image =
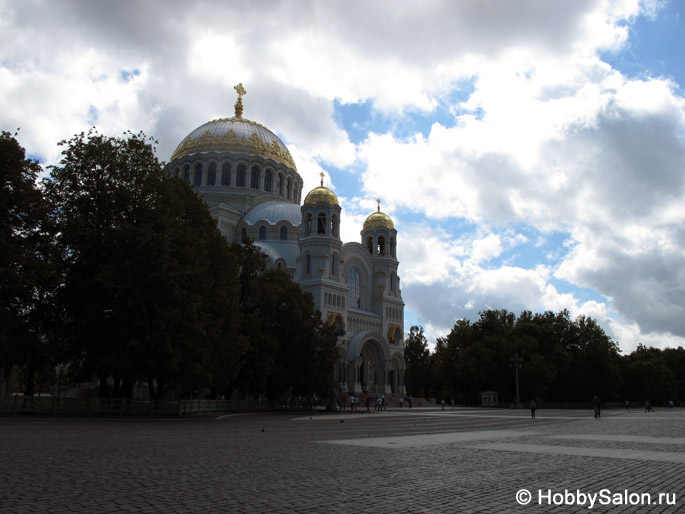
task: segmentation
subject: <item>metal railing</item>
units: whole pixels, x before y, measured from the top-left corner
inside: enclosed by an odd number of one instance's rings
[[[280,404],[253,399],[243,400],[139,400],[120,398],[85,398],[81,397],[29,396],[16,395],[0,397],[0,415],[30,415],[28,414],[55,416],[189,416],[217,412],[238,412],[285,409],[292,410],[302,410],[306,405]]]

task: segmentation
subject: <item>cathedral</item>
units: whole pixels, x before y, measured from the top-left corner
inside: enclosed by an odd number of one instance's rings
[[[230,242],[241,241],[248,237],[267,255],[270,266],[283,270],[306,291],[311,293],[324,321],[337,327],[340,356],[337,368],[333,371],[340,390],[355,394],[404,394],[405,363],[403,353],[404,305],[401,294],[396,253],[397,235],[392,219],[378,209],[367,217],[362,227],[360,241],[343,243],[339,237],[343,211],[334,192],[321,183],[302,198],[303,183],[289,150],[273,132],[261,124],[242,117],[244,88],[241,83],[235,87],[238,94],[234,117],[209,121],[191,132],[178,145],[168,164],[169,174],[186,181],[206,203],[221,232]]]

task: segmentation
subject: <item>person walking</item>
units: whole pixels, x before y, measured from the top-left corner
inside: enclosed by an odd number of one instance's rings
[[[594,396],[593,401],[594,417],[596,418],[600,418],[601,416],[601,402],[598,396]]]
[[[532,419],[535,419],[536,415],[535,413],[536,411],[536,403],[534,399],[530,401],[530,407],[531,415]]]

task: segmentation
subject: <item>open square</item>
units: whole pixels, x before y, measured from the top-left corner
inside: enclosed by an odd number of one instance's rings
[[[647,415],[640,410],[605,410],[599,420],[592,417],[592,411],[539,410],[534,421],[525,410],[404,408],[374,413],[305,414],[281,413],[239,414],[192,418],[1,418],[0,423],[3,439],[0,456],[5,472],[0,491],[0,513],[133,512],[328,513],[578,512],[677,512],[682,508],[685,491],[685,409],[663,409]],[[526,499],[524,489],[530,493],[529,505],[518,505]]]

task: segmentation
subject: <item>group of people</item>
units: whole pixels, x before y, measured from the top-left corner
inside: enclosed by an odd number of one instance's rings
[[[601,418],[601,400],[598,396],[594,396],[592,402],[594,413],[594,418]],[[530,405],[531,416],[534,420],[537,406],[535,400],[531,400]],[[645,404],[645,413],[654,413],[651,402],[647,401]],[[628,409],[629,407],[629,401],[625,401],[625,408]],[[667,404],[665,401],[664,404],[673,407],[673,402],[671,401]]]
[[[385,395],[376,395],[373,399],[369,393],[365,393],[363,398],[366,409],[367,412],[371,412],[371,404],[373,400],[375,412],[380,412],[386,409]],[[359,410],[362,397],[351,394],[349,396],[349,401],[350,411],[355,411]],[[336,399],[339,408],[344,411],[347,406],[348,395],[345,393],[339,393]]]

